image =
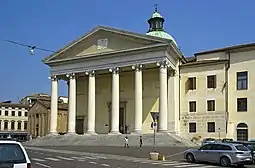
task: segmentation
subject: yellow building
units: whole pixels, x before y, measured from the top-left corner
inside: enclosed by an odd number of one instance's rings
[[[164,19],[156,10],[148,21],[150,27],[146,35],[108,27],[98,26],[87,34],[69,44],[43,60],[50,68],[52,89],[50,125],[50,134],[57,134],[58,92],[58,80],[64,80],[69,82],[68,90],[68,123],[67,134],[85,133],[89,134],[152,133],[151,122],[156,120],[158,132],[168,132],[175,133],[181,136],[191,138],[195,136],[208,137],[226,137],[244,139],[255,137],[250,130],[255,129],[251,122],[253,106],[246,101],[252,102],[252,85],[246,82],[252,83],[252,75],[248,81],[248,71],[252,71],[253,60],[252,54],[255,44],[243,45],[198,53],[193,57],[186,60],[172,36],[166,33],[163,28]],[[249,90],[243,88],[249,86]],[[241,86],[241,90],[236,88]]]
[[[9,102],[10,103],[4,102],[2,103],[0,103],[0,137],[4,137],[5,138],[9,136],[10,135],[15,138],[19,138],[21,140],[25,140],[27,137],[28,117],[28,112],[29,106],[27,105],[17,104]]]
[[[50,99],[43,98],[41,97],[37,97],[34,101],[28,112],[28,131],[27,131],[29,135],[32,135],[32,137],[41,137],[46,135],[49,133],[50,117],[50,112],[51,114],[50,107]],[[66,133],[67,129],[67,114],[68,106],[67,104],[62,101],[64,100],[59,99],[58,102],[58,114],[57,119],[58,121],[57,128],[56,128],[58,133]]]

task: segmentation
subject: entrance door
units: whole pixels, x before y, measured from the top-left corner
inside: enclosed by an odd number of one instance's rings
[[[126,121],[125,112],[125,108],[121,107],[119,109],[119,132],[123,134],[126,133],[126,127],[125,129]],[[112,120],[111,115],[111,107],[108,108],[109,116],[109,123],[108,127],[109,129],[109,133],[111,130],[111,124]]]
[[[120,108],[119,111],[119,129],[120,133],[125,134],[126,133],[126,129],[125,124],[126,126],[125,119],[125,108]]]
[[[84,128],[83,130],[84,124],[84,119],[76,119],[76,133],[79,134],[83,134],[84,132]]]

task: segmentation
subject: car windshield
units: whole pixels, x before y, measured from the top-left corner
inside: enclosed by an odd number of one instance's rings
[[[235,148],[240,151],[248,151],[250,150],[243,145],[236,145]]]
[[[7,143],[4,143],[0,144],[0,163],[26,163],[26,159],[23,151],[20,146],[21,145],[15,144]]]

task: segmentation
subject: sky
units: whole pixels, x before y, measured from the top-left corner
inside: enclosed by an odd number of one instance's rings
[[[115,0],[45,0],[38,1],[32,0],[0,0],[0,70],[1,74],[0,85],[0,102],[8,100],[16,102],[23,97],[35,93],[50,93],[51,87],[49,77],[49,67],[43,64],[41,60],[51,53],[37,50],[34,56],[30,56],[28,48],[9,43],[3,40],[10,40],[43,48],[55,51],[63,47],[68,43],[83,35],[98,25],[103,25],[128,30],[134,32],[145,34],[148,30],[148,25],[147,21],[154,11],[154,4],[158,4],[158,10],[165,19],[164,29],[175,38],[181,50],[185,56],[191,56],[200,51],[209,50],[228,46],[254,42],[255,34],[255,12],[254,8],[255,4],[254,0],[166,0],[129,0],[125,1]],[[65,82],[61,81],[59,85],[59,96],[67,96],[67,87]]]

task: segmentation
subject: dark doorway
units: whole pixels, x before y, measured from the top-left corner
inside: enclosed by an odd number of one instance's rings
[[[39,135],[39,127],[37,123],[36,125],[36,137],[40,136]]]
[[[244,123],[239,123],[237,126],[237,141],[248,141],[248,126]]]
[[[119,129],[120,133],[125,134],[126,133],[126,129],[125,124],[126,126],[125,119],[125,108],[120,108],[119,111]]]
[[[126,111],[124,107],[120,107],[119,110],[119,132],[123,134],[125,134],[127,132],[126,121]],[[111,130],[111,124],[112,120],[111,115],[111,106],[108,107],[109,117],[109,123],[108,127],[109,129],[109,133]]]
[[[84,134],[84,119],[76,119],[76,133],[79,134]]]

